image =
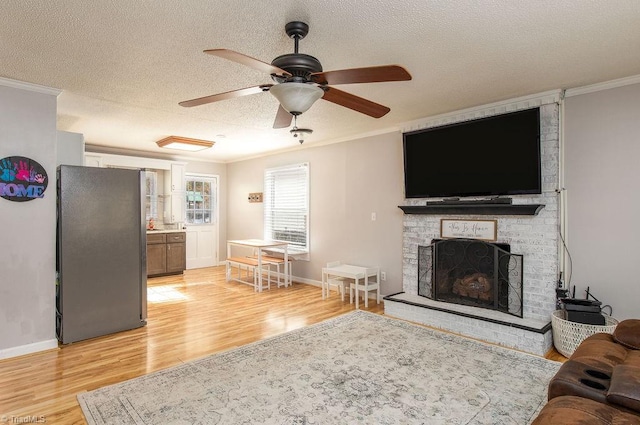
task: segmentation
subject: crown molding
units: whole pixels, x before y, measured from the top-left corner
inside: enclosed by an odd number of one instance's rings
[[[608,81],[594,84],[586,86],[569,89],[565,90],[565,97],[570,97],[616,88],[634,84],[640,83],[640,75],[632,76]]]
[[[6,78],[0,77],[0,85],[13,88],[36,92],[49,95],[58,96],[62,91],[62,90],[40,85],[10,79]]]

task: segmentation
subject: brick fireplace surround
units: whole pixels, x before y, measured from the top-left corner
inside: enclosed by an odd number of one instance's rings
[[[431,122],[404,131],[412,130],[540,106],[541,117],[542,195],[513,195],[513,204],[543,204],[544,208],[536,216],[438,215],[406,214],[403,221],[403,292],[385,297],[385,314],[538,355],[544,355],[551,349],[552,343],[550,319],[555,307],[555,290],[559,268],[558,232],[559,222],[558,196],[556,192],[559,164],[559,110],[557,97],[552,94],[543,99],[525,100],[500,108],[459,115],[452,120]],[[523,254],[523,318],[496,311],[435,301],[418,295],[418,246],[428,246],[433,239],[440,238],[440,218],[481,219],[497,219],[497,242],[510,244],[511,252]],[[425,205],[425,199],[407,199],[403,205],[410,206]]]

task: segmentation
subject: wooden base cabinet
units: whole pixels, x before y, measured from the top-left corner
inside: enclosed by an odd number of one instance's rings
[[[186,232],[173,232],[171,233],[147,233],[147,277],[172,274],[180,274],[186,269]]]
[[[163,274],[166,272],[166,243],[153,243],[147,242],[147,275],[149,276]]]
[[[175,273],[173,272],[181,273],[186,269],[186,239],[185,237],[186,233],[182,232],[180,233],[173,233],[167,234],[166,255],[166,272],[169,273]]]

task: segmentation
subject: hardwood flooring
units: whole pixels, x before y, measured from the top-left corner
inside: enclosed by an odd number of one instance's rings
[[[184,275],[152,278],[148,280],[148,323],[145,327],[71,344],[52,350],[0,361],[0,424],[26,423],[25,419],[44,419],[51,424],[85,424],[84,418],[75,394],[126,380],[315,323],[352,311],[356,308],[346,299],[344,303],[334,291],[328,300],[322,300],[320,287],[297,283],[287,288],[273,288],[256,294],[250,286],[235,282],[226,283],[222,266],[186,271]],[[384,311],[383,303],[377,305],[370,300],[368,311],[380,314]],[[548,357],[558,360],[552,352]]]

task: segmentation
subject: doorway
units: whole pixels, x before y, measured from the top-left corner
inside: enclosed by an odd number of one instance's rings
[[[219,220],[218,184],[219,178],[215,175],[193,174],[185,174],[186,192],[185,220],[186,228],[186,268],[190,269],[217,266],[219,258],[218,250]]]

